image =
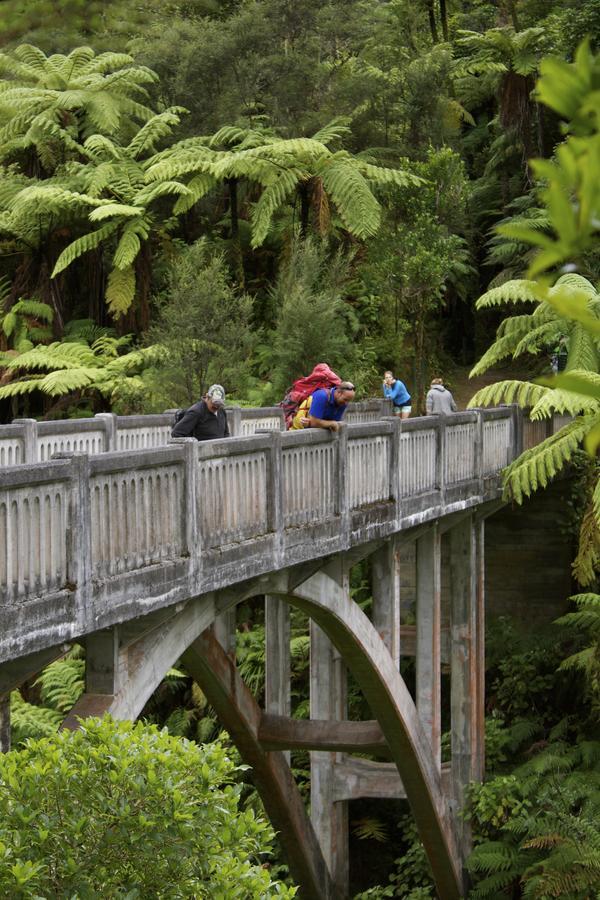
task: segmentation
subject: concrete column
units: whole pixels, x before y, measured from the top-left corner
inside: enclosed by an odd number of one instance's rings
[[[433,756],[439,768],[441,764],[441,552],[441,536],[437,523],[434,523],[428,531],[416,541],[416,705],[422,723],[431,742]]]
[[[475,645],[477,632],[477,549],[476,532],[473,516],[469,515],[450,531],[451,559],[450,563],[451,585],[451,749],[452,753],[451,768],[452,798],[457,811],[464,806],[467,785],[475,778],[476,758],[476,714],[478,690],[477,666],[478,658]],[[457,824],[461,832],[463,854],[469,853],[470,845],[470,829],[468,823],[460,819]]]
[[[485,518],[475,520],[477,576],[477,582],[476,586],[475,645],[474,653],[476,670],[475,722],[472,775],[473,780],[480,782],[484,780],[485,768]]]
[[[342,548],[347,549],[349,545],[350,515],[348,504],[347,479],[347,447],[348,443],[347,424],[342,422],[335,438],[337,445],[337,450],[336,473],[337,477],[336,496],[336,513],[338,513],[340,520],[339,530]]]
[[[348,821],[348,804],[344,801],[334,802],[335,780],[335,763],[342,760],[342,754],[312,751],[310,755],[311,759],[311,819],[326,862],[340,896],[347,897],[349,888]],[[339,720],[346,718],[346,671],[340,656],[320,627],[311,621],[310,628],[311,643],[310,654],[310,714],[313,719]]]
[[[85,640],[86,656],[85,678],[86,684],[86,693],[91,694],[116,695],[119,691],[126,675],[126,659],[119,649],[119,630],[116,626],[88,635]]]
[[[291,665],[290,642],[290,605],[279,597],[267,595],[265,599],[265,709],[267,713],[285,716],[291,716]],[[285,755],[289,764],[291,755],[287,750]]]
[[[10,695],[7,694],[0,697],[0,753],[8,752],[10,748],[11,731],[10,726]]]
[[[233,659],[235,659],[236,647],[236,608],[235,606],[230,609],[217,615],[214,621],[214,633],[217,639],[227,654]]]
[[[291,716],[291,688],[290,684],[291,674],[290,635],[290,608],[288,603],[276,596],[266,595],[265,600],[265,635],[266,665],[265,688],[265,708],[267,713],[287,716]]]
[[[372,568],[372,591],[373,605],[372,620],[374,626],[382,638],[394,661],[395,666],[399,669],[400,661],[400,597],[401,593],[400,576],[400,548],[396,539],[392,536],[371,556]]]

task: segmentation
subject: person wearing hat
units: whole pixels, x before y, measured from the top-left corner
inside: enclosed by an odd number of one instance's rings
[[[208,390],[204,398],[186,410],[183,416],[175,424],[171,433],[171,437],[193,437],[200,441],[230,437],[225,409],[225,390],[220,384],[213,384]]]

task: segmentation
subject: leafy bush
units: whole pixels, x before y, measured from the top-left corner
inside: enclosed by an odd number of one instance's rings
[[[38,898],[42,896],[101,898],[209,898],[233,900],[244,898],[293,897],[296,891],[274,881],[261,863],[269,853],[272,834],[268,823],[239,808],[241,786],[233,783],[236,769],[219,744],[199,746],[144,724],[116,723],[109,718],[85,720],[79,732],[62,732],[48,739],[29,742],[24,749],[0,756],[0,897]]]

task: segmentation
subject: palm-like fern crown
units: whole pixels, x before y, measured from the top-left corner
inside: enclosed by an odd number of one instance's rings
[[[461,31],[457,43],[465,52],[465,56],[457,61],[454,70],[456,77],[494,73],[500,76],[510,71],[523,76],[531,75],[536,71],[540,54],[542,50],[545,31],[543,27],[532,27],[516,33],[510,25],[487,30],[483,33],[468,31]]]
[[[126,134],[134,122],[147,122],[153,113],[147,105],[147,86],[157,81],[157,75],[145,67],[135,66],[132,57],[119,53],[103,53],[97,56],[90,47],[78,47],[68,55],[55,54],[48,57],[38,48],[26,44],[0,54],[0,160],[14,159],[23,150],[34,146],[44,167],[51,172],[66,154],[79,151],[81,142],[94,133],[113,135]]]
[[[217,183],[229,179],[244,179],[255,183],[263,190],[252,211],[252,244],[255,248],[264,242],[275,214],[301,185],[311,184],[333,203],[345,228],[357,237],[364,238],[376,233],[380,223],[380,206],[372,191],[372,186],[380,184],[395,184],[402,187],[421,182],[417,177],[398,169],[384,168],[342,149],[335,149],[330,146],[338,144],[349,131],[347,119],[334,120],[310,138],[284,138],[254,131],[249,132],[229,126],[222,128],[211,139],[200,138],[183,141],[164,151],[148,169],[149,178],[159,180],[193,176],[186,184],[191,193],[175,209],[179,211],[194,203]],[[214,146],[227,144],[229,149],[217,150]]]

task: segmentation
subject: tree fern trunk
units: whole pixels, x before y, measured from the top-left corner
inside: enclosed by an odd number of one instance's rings
[[[306,181],[299,185],[299,190],[301,202],[300,233],[301,239],[305,239],[308,233],[309,217],[310,213],[311,191],[311,187],[310,182]]]
[[[229,192],[232,258],[233,268],[235,277],[240,287],[244,288],[245,278],[242,250],[239,235],[238,181],[235,177],[227,180]]]
[[[447,42],[449,38],[448,33],[448,26],[447,9],[446,0],[439,0],[440,18],[443,36],[444,41]]]
[[[439,38],[437,28],[435,16],[434,4],[434,0],[426,0],[426,4],[427,8],[429,23],[432,39],[435,45],[439,42]]]
[[[136,260],[136,281],[138,288],[138,295],[139,299],[138,308],[138,313],[139,329],[144,332],[148,329],[150,322],[150,311],[149,304],[150,300],[151,278],[151,256],[149,243],[147,240],[142,246]]]

